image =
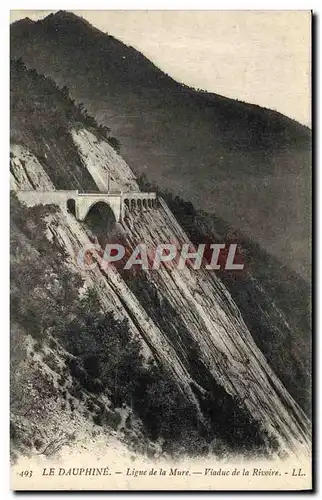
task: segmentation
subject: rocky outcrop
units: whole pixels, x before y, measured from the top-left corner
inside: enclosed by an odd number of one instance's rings
[[[77,255],[90,241],[88,228],[76,220],[71,214],[59,210],[47,216],[48,237],[66,251],[68,265],[83,276],[88,287],[96,289],[104,311],[112,311],[120,319],[127,318],[131,331],[141,342],[147,360],[152,356],[162,365],[194,408],[197,419],[203,423],[205,411],[203,404],[204,395],[212,392],[212,385],[218,386],[231,396],[237,407],[243,408],[250,417],[259,425],[264,440],[276,442],[275,452],[299,455],[310,453],[310,426],[307,417],[273,372],[262,353],[257,347],[234,301],[222,283],[211,271],[162,267],[157,271],[146,271],[142,277],[142,284],[150,289],[146,292],[138,293],[130,276],[113,266],[103,271],[98,264],[93,270],[80,270],[77,264]],[[158,209],[129,215],[117,227],[117,232],[130,248],[134,248],[138,243],[145,242],[152,250],[156,243],[174,243],[179,246],[190,241],[162,199]],[[106,142],[96,140],[92,132],[84,130],[73,135],[84,165],[97,183],[97,189],[103,188],[100,180],[107,172],[111,174],[120,187],[129,183],[136,188],[135,179],[129,167],[116,153],[109,157],[110,151]],[[39,163],[25,149],[15,146],[11,163],[14,189],[21,189],[32,175],[27,188],[39,189],[51,182]],[[145,297],[145,293],[156,294],[162,319]],[[31,175],[30,162],[36,166]],[[24,163],[24,158],[30,158],[29,162]],[[95,171],[95,160],[99,168]]]

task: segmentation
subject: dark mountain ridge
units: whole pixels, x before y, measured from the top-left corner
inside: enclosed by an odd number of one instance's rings
[[[29,38],[33,35],[37,37],[44,35],[54,36],[58,33],[70,44],[75,44],[77,48],[88,44],[85,37],[89,37],[92,46],[92,50],[97,49],[109,57],[109,61],[115,70],[121,70],[117,78],[123,78],[123,84],[127,81],[132,84],[134,79],[148,89],[158,92],[163,91],[159,87],[160,83],[169,90],[176,90],[179,98],[181,93],[186,96],[194,97],[197,102],[202,103],[206,99],[210,105],[220,103],[223,116],[230,120],[236,118],[236,110],[244,112],[242,117],[252,130],[251,134],[262,132],[265,136],[265,140],[270,139],[278,140],[280,144],[289,145],[295,140],[302,141],[304,145],[310,137],[310,129],[276,111],[256,105],[232,99],[200,89],[195,89],[175,81],[167,74],[163,72],[141,53],[132,46],[128,46],[114,37],[97,29],[84,19],[70,12],[59,11],[55,14],[51,14],[42,20],[34,21],[27,18],[12,23],[11,28],[13,41],[23,35]],[[116,63],[118,56],[131,57],[126,67]],[[100,68],[103,73],[108,72],[109,66],[105,60],[105,64]],[[256,125],[261,125],[267,130],[257,129]],[[235,108],[230,106],[232,100],[235,104]],[[280,136],[283,132],[285,137]],[[248,133],[249,129],[243,132]]]
[[[109,126],[113,135],[118,137],[122,145],[122,155],[138,174],[145,173],[150,181],[191,201],[198,208],[218,215],[248,234],[270,252],[308,279],[310,266],[310,251],[308,243],[310,235],[310,130],[277,112],[190,88],[176,82],[135,49],[100,31],[71,13],[60,11],[36,22],[18,22],[11,25],[11,53],[13,57],[21,57],[28,67],[34,68],[40,73],[50,76],[61,87],[67,85],[73,98],[83,103],[90,113],[101,123]]]

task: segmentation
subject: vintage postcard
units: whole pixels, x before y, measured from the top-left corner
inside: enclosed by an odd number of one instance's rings
[[[311,297],[311,12],[299,11],[12,11],[10,19],[10,197],[11,269],[10,442],[11,486],[12,490],[211,490],[312,490]]]

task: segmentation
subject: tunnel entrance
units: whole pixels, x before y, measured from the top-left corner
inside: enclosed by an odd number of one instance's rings
[[[67,202],[67,211],[73,215],[76,216],[76,207],[75,200],[73,199],[68,199]]]
[[[97,202],[90,208],[84,221],[91,231],[97,238],[99,244],[103,247],[114,237],[117,231],[116,219],[113,211],[107,203],[103,202]]]

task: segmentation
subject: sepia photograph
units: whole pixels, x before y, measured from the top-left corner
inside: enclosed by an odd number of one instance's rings
[[[311,63],[312,12],[307,10],[10,10],[10,451],[11,489],[17,491],[235,491],[312,491],[312,178]]]

